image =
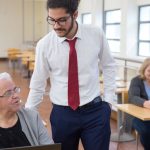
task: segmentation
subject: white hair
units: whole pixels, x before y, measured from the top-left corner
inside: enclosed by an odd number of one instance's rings
[[[0,80],[12,80],[12,78],[10,74],[6,72],[2,72],[4,73],[0,73]]]

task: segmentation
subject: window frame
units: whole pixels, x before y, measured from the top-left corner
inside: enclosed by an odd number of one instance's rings
[[[108,23],[107,24],[107,19],[106,21],[107,17],[106,19],[107,13],[116,11],[120,10],[120,14],[121,13],[121,9],[114,9],[112,10],[108,10],[104,11],[104,29],[105,35],[107,33],[106,28],[107,30],[107,26],[115,25],[119,25],[120,27],[120,32],[121,30],[121,19],[120,17],[120,22]],[[121,37],[119,38],[107,38],[108,41],[118,41],[121,46]],[[121,50],[120,48],[118,52],[112,51],[110,52],[115,53],[120,53],[121,51]],[[111,46],[110,49],[111,51]]]
[[[141,12],[141,8],[148,7],[150,7],[150,5],[142,5],[138,7],[138,38],[137,36],[138,40],[137,38],[138,46],[137,44],[138,49],[137,52],[137,56],[143,57],[147,57],[150,55],[140,55],[140,44],[142,43],[146,43],[150,44],[150,40],[141,40],[140,37],[140,25],[149,23],[150,25],[150,20],[148,21],[140,21]]]
[[[88,12],[86,13],[82,13],[81,16],[81,23],[84,24],[86,24],[82,21],[84,21],[84,16],[89,15],[91,15],[91,23],[89,24],[92,24],[92,13]]]

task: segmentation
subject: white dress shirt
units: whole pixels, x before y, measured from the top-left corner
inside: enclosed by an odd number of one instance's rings
[[[109,102],[113,99],[115,92],[115,82],[116,64],[110,53],[108,44],[106,39],[102,31],[98,28],[85,25],[78,25],[78,30],[75,36],[77,39],[75,47],[76,47],[78,63],[79,92],[80,98],[80,106],[88,103],[96,97],[100,95],[99,70],[99,63],[103,71],[104,85],[104,100]],[[37,107],[42,100],[43,95],[45,91],[46,81],[50,77],[51,86],[49,95],[52,103],[64,106],[68,106],[68,72],[69,52],[70,48],[64,37],[58,37],[54,30],[50,32],[38,42],[36,49],[36,53],[35,68],[31,79],[29,96],[27,100],[26,107]]]

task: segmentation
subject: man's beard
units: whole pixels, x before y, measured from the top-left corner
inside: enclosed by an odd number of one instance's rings
[[[73,17],[71,17],[72,21],[69,29],[67,30],[62,28],[54,29],[56,32],[57,34],[57,31],[62,31],[67,32],[63,35],[59,37],[66,37],[70,32],[73,28],[73,24],[74,22]],[[59,36],[59,35],[58,34],[58,36]]]

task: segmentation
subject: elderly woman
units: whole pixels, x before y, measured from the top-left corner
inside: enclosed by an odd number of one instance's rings
[[[138,106],[144,107],[150,109],[150,58],[147,58],[143,63],[140,68],[140,75],[135,77],[131,80],[131,82],[129,90],[129,99],[130,103],[132,103]],[[140,139],[143,146],[145,150],[150,150],[150,141],[149,143],[150,135],[150,121],[143,121],[139,119],[135,118],[134,117],[133,123],[133,127],[137,130],[140,135]]]
[[[35,111],[21,107],[20,97],[19,99],[20,88],[15,86],[15,84],[12,79],[10,75],[7,73],[0,73],[0,148],[18,147],[23,146],[37,145],[41,145],[53,143],[53,141],[49,136],[47,131],[43,124],[41,119],[38,113]]]

